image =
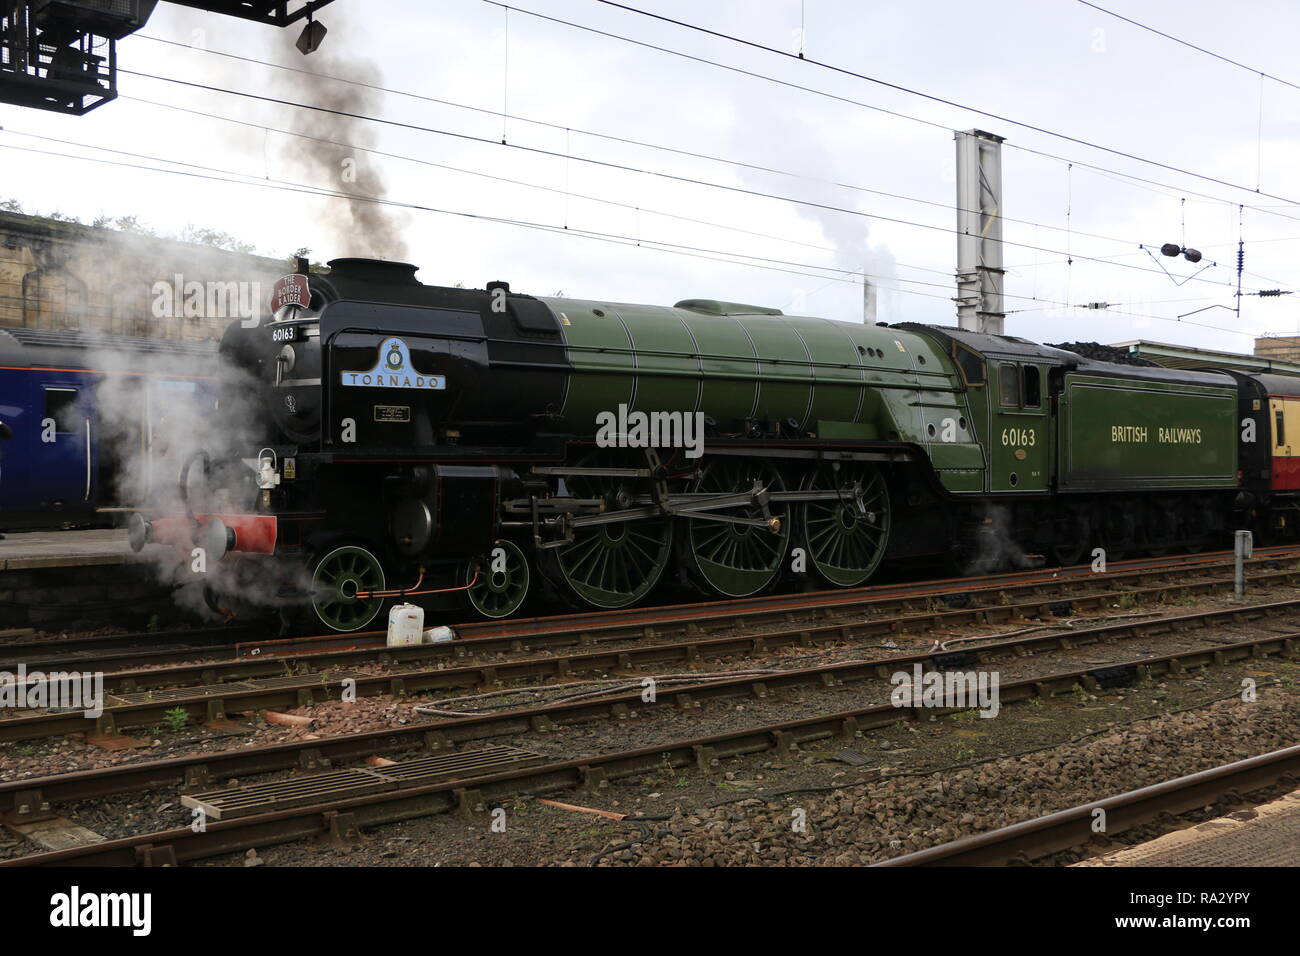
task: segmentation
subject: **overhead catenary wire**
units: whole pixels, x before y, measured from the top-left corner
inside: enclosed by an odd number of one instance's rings
[[[584,135],[726,164],[822,183],[838,187],[936,207],[961,211],[955,204],[947,203],[894,193],[877,189],[823,179],[759,164],[747,163],[743,161],[617,136],[541,120],[509,114],[509,118],[558,130],[563,129],[565,136],[565,174],[567,186],[571,161],[570,135],[575,129]],[[481,113],[501,116],[505,118],[507,114],[484,108],[389,87],[380,86],[330,74],[316,73],[312,71],[228,52],[204,48],[197,51],[249,63],[330,80],[377,91],[385,92]],[[1007,142],[1008,147],[1022,149],[1044,158],[1065,163],[1071,171],[1075,165],[1109,178],[1141,184],[1138,188],[1150,188],[1153,192],[1164,188],[1163,184],[1125,173],[1071,160],[1038,150],[1029,149]],[[1135,240],[1071,230],[1069,226],[1061,227],[1003,216],[1004,222],[1017,223],[1060,231],[1070,230],[1074,235],[1123,243],[1131,243]],[[188,50],[195,50],[191,45],[159,37],[145,35],[141,38]],[[1183,190],[1189,195],[1200,197],[1202,201],[1218,203],[1229,205],[1229,201],[1192,190]],[[1300,221],[1300,218],[1278,213],[1266,207],[1248,206],[1246,207],[1267,214]],[[1098,257],[1091,257],[1092,261],[1114,262],[1130,255],[1140,255],[1140,251],[1121,255]],[[945,271],[898,262],[901,267],[947,275]],[[1255,273],[1247,270],[1246,274],[1256,276],[1276,285],[1289,285],[1287,282]],[[1032,266],[1026,265],[1011,268],[1041,268],[1055,265],[1056,261],[1041,262],[1036,259]],[[580,25],[534,13],[539,17],[583,29],[589,29]],[[1072,265],[1072,258],[1066,252],[1066,265]],[[619,39],[628,39],[598,31],[593,31]],[[724,64],[704,61],[723,68],[729,68]],[[155,104],[175,109],[184,109],[166,104]],[[811,88],[805,88],[812,93],[822,92]],[[1181,196],[1180,203],[1186,203],[1186,196]],[[1220,283],[1226,287],[1232,287],[1230,282]],[[674,53],[678,52],[664,48],[664,52]],[[1198,277],[1196,281],[1213,281]],[[1035,243],[1035,251],[1043,251]],[[1139,243],[1140,250],[1148,243]],[[870,104],[858,104],[871,108]],[[903,118],[913,118],[903,114]]]
[[[917,198],[756,163],[594,130],[514,113],[503,114],[493,109],[311,70],[206,47],[199,48],[183,42],[145,34],[136,34],[138,38],[200,53],[346,84],[370,90],[570,133],[574,132],[597,139],[793,178],[876,195],[956,209],[954,204]],[[960,130],[918,117],[729,65],[539,13],[511,7],[517,11],[541,19],[737,73],[917,123],[953,134]],[[1206,202],[1235,207],[1236,201],[1162,183],[1126,172],[1095,165],[1006,141],[1003,146],[1057,162],[1078,166],[1100,175],[1123,180],[1154,192],[1168,188],[1171,199],[1185,193]],[[1281,206],[1247,205],[1249,209],[1300,223],[1300,217],[1277,212],[1276,208],[1289,208],[1290,203]],[[1020,222],[1059,230],[1059,227],[1022,220],[1003,218],[1007,222]]]
[[[505,224],[558,232],[571,232],[582,237],[614,241],[621,245],[641,246],[664,252],[672,252],[729,264],[750,266],[823,280],[857,283],[852,277],[859,276],[886,281],[925,285],[934,288],[949,288],[947,284],[934,283],[894,276],[884,276],[838,266],[826,266],[761,256],[728,250],[718,250],[653,239],[644,239],[616,234],[445,209],[333,190],[290,181],[259,178],[239,172],[49,137],[13,130],[4,130],[9,133],[62,144],[183,166],[188,170],[205,171],[243,179],[109,161],[88,157],[0,144],[4,148],[70,159],[112,164],[152,172],[186,174],[231,184],[278,187],[324,197],[369,202],[421,211],[463,216]],[[830,276],[824,274],[777,267],[781,264],[839,274]],[[942,299],[947,297],[897,288],[898,292]]]
[[[137,97],[123,95],[122,99],[256,129],[400,160],[548,192],[630,210],[643,211],[668,218],[829,252],[838,252],[836,248],[726,224],[605,198],[511,178],[430,160],[420,157],[386,151],[357,144],[275,127],[266,124]],[[947,276],[953,272],[896,260],[894,264],[904,268]],[[1039,301],[1038,295],[1021,296],[1005,293],[1009,297]],[[871,274],[870,278],[887,279],[894,278]],[[565,228],[568,224],[566,203]],[[67,140],[54,140],[69,145]],[[1070,216],[1067,208],[1067,229]],[[867,274],[852,269],[857,274]]]
[[[634,237],[558,225],[431,206],[329,189],[291,181],[261,178],[248,174],[132,153],[9,130],[4,131],[86,148],[133,156],[154,161],[184,165],[186,169],[170,169],[0,143],[0,148],[60,158],[111,165],[149,172],[178,175],[237,185],[250,186],[343,200],[372,203],[417,211],[447,215],[632,246],[639,245]],[[640,244],[643,248],[729,264],[747,266],[822,280],[828,279],[858,284],[849,276],[864,275],[859,271],[838,267],[803,264],[810,269],[821,269],[822,273],[806,272],[764,264],[784,261],[744,253],[710,250],[657,240],[642,240]],[[899,277],[870,275],[870,277],[902,282],[920,282]],[[945,299],[949,297],[898,289],[902,293]],[[842,276],[828,277],[824,272],[837,272]]]
[[[1028,299],[1031,301],[1042,301],[1047,302],[1051,300],[1040,300],[1036,297],[1027,297],[1021,296],[1016,298]],[[924,228],[935,228],[928,224],[920,223],[909,223],[907,224],[920,226]],[[845,270],[845,274],[858,275],[868,275],[865,273],[860,273],[853,270]],[[845,210],[854,214],[870,216],[869,212],[865,214],[855,210]],[[810,266],[809,264],[808,268],[824,269],[829,271],[832,267],[816,266]],[[909,265],[907,264],[902,264],[904,268],[915,268],[919,269],[923,267]],[[933,203],[933,205],[942,206],[946,206],[949,208],[955,208],[947,204],[937,203]],[[1058,303],[1063,307],[1075,308],[1075,306],[1064,303]],[[1226,287],[1230,287],[1232,283],[1216,283],[1214,284],[1222,285]],[[1169,317],[1151,316],[1153,318],[1168,320]],[[773,197],[776,198],[784,198],[796,203],[798,200],[789,199],[789,197]],[[744,255],[737,253],[725,253],[728,255]],[[1094,257],[1095,261],[1103,262],[1104,260]],[[1211,201],[1222,202],[1224,201],[1216,198]],[[507,7],[509,5],[498,4],[496,6]],[[1117,241],[1122,242],[1127,240],[1114,239],[1113,241]],[[900,197],[907,199],[912,199],[915,197]],[[671,213],[663,213],[661,214],[671,216]],[[1147,269],[1143,269],[1140,271],[1154,271]],[[1111,239],[1113,237],[1098,237],[1103,238]],[[504,11],[508,16],[508,8]],[[1230,331],[1232,330],[1221,329],[1221,331]],[[184,44],[175,44],[179,46],[184,46]],[[941,126],[943,124],[930,124],[933,125],[937,125]],[[1243,293],[1246,294],[1258,294],[1256,293]],[[502,112],[506,112],[504,106]],[[721,226],[721,228],[729,228],[725,226]],[[948,230],[955,233],[955,230]],[[1048,226],[1047,228],[1057,228]],[[162,41],[165,42],[174,42],[172,41]],[[311,71],[302,71],[306,73]],[[812,92],[821,92],[813,90]],[[600,201],[602,200],[596,199],[595,201]],[[925,200],[916,200],[920,202]],[[716,226],[721,224],[712,224]],[[908,280],[899,280],[903,282]],[[718,160],[722,162],[726,160]],[[548,187],[540,187],[544,189]],[[1049,252],[1052,250],[1044,250]],[[899,290],[903,292],[907,290]],[[1035,251],[1038,251],[1037,246]],[[1117,264],[1115,263],[1107,263],[1110,264]],[[938,270],[932,270],[937,272]]]
[[[512,10],[535,18],[688,60],[869,110],[951,133],[958,132],[953,127],[900,111],[889,109],[855,99],[735,66],[561,18],[511,5]],[[1062,163],[1070,163],[1092,171],[1120,177],[1148,186],[1176,190],[1212,202],[1235,206],[1235,201],[1180,187],[1176,187],[1127,172],[1087,163],[1075,158],[1065,157],[1006,140],[1003,146]],[[1273,207],[1253,205],[1248,208],[1290,220],[1300,221],[1300,217],[1279,212]],[[507,6],[498,0],[481,0],[495,6]],[[1286,201],[1285,206],[1290,207],[1297,204],[1293,201]]]
[[[1138,21],[1101,6],[1088,0],[1076,0],[1082,5],[1119,20],[1226,63],[1293,89],[1300,90],[1300,85],[1276,75],[1244,63]]]
[[[1251,187],[1106,145],[963,103],[826,62],[796,55],[752,40],[611,0],[594,0],[598,3],[754,49],[874,84],[1041,134],[1120,157],[1223,186],[1279,200],[1300,207],[1300,200],[1255,189]],[[506,6],[497,0],[481,0],[494,5]]]
[[[515,143],[498,143],[491,138],[312,104],[153,74],[122,70],[121,72],[162,81],[294,108],[303,109],[372,122],[393,127],[517,150],[560,160],[567,158],[563,152]],[[569,154],[573,160],[591,165],[735,193],[778,201],[878,221],[956,235],[962,235],[956,228],[917,221],[730,184],[719,183],[659,170],[651,170],[628,164]],[[1075,253],[1074,259],[1159,275],[1159,270]],[[1061,250],[1003,239],[997,240],[1006,246],[1036,250],[1051,254],[1062,254]],[[1194,281],[1230,288],[1233,283],[1196,276]]]
[[[344,141],[276,127],[261,123],[133,96],[120,96],[121,99],[225,122],[357,151],[538,190],[560,194],[570,197],[631,210],[638,209],[664,217],[828,252],[837,252],[833,247],[684,215],[574,191],[499,175],[430,160],[422,157],[382,150]],[[947,272],[898,262],[906,267],[943,274]]]
[[[223,176],[250,177],[235,171],[65,140],[10,129],[5,132],[59,144],[85,148],[157,162],[173,163],[189,170],[198,170],[222,175],[194,175],[235,184],[282,186],[286,189],[334,198],[363,201],[422,211],[454,215],[555,232],[569,232],[588,238],[605,240],[619,245],[642,246],[660,251],[738,265],[744,265],[819,279],[859,284],[853,276],[950,290],[951,284],[875,274],[839,266],[828,266],[666,241],[625,235],[440,208],[329,189],[286,180],[268,180],[253,178],[248,182]],[[1005,297],[1069,309],[1085,309],[1090,307],[1065,301],[1006,293]],[[952,296],[936,295],[898,287],[894,291],[931,298],[951,300]],[[1217,326],[1183,322],[1218,331],[1243,334],[1247,333]],[[1177,321],[1174,317],[1134,313],[1120,313],[1167,321]],[[93,158],[57,153],[47,154],[66,158],[105,162]],[[118,163],[133,168],[165,173],[177,171]],[[803,271],[799,269],[821,269],[823,274]],[[25,148],[0,144],[3,148],[23,150]],[[1009,310],[1009,314],[1035,310]]]
[[[659,252],[764,269],[826,280],[825,272],[838,272],[847,277],[838,280],[857,284],[850,276],[856,275],[945,288],[951,287],[894,277],[873,276],[854,270],[786,262],[823,270],[820,274],[782,267],[779,260],[656,240],[641,240],[620,234],[562,227],[558,225],[444,208],[329,189],[286,180],[261,179],[233,171],[72,142],[31,134],[19,133],[40,139],[187,167],[182,169],[171,169],[0,143],[0,148],[55,157],[228,183],[351,201],[357,201],[500,224],[648,249]],[[1117,311],[1115,313],[1162,321],[1179,322],[1175,317]],[[1249,332],[1193,322],[1180,322],[1221,332],[1244,334]],[[948,301],[953,297],[898,288],[902,293]],[[1064,302],[1053,303],[1064,308],[1078,309],[1086,307]]]
[[[534,124],[564,132],[566,136],[565,160],[566,182],[571,160],[586,161],[583,157],[573,157],[568,137],[573,131],[593,137],[751,170],[758,171],[866,194],[957,212],[980,212],[960,207],[952,202],[931,199],[809,175],[765,165],[604,134],[576,127],[563,127],[556,123],[536,120],[497,111],[352,80],[334,75],[318,74],[264,60],[208,49],[199,51],[240,61],[317,77],[376,91],[395,94]],[[118,99],[150,104],[158,107],[192,113],[231,122],[237,122],[265,130],[266,124],[248,122],[136,96],[121,94]],[[1064,232],[1071,228],[1003,215],[1002,222]],[[1111,235],[1074,230],[1076,236],[1129,245],[1138,244],[1139,240]],[[389,156],[399,155],[350,144],[345,144],[352,148]],[[154,37],[146,38],[188,49],[185,44]],[[136,74],[146,78],[169,81],[166,77],[142,73]],[[649,175],[659,175],[656,171],[633,167],[634,171]],[[482,142],[511,146],[504,138],[500,144],[484,138]],[[305,135],[291,131],[277,130],[288,135]],[[233,95],[241,95],[239,91],[222,89]],[[373,117],[374,122],[384,122],[383,118]]]

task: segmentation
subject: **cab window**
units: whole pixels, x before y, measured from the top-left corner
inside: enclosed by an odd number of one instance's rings
[[[1036,408],[1041,406],[1040,370],[1035,366],[1023,366],[1023,406]]]
[[[981,386],[985,384],[985,374],[983,358],[977,353],[954,342],[953,349],[953,357],[964,379],[967,386]]]
[[[1017,407],[1021,404],[1020,397],[1020,381],[1019,370],[1016,365],[1008,363],[1002,363],[999,370],[1000,374],[1000,401],[1002,406]]]

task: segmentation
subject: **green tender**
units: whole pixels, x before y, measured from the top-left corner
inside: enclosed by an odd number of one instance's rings
[[[1059,479],[1061,490],[1099,490],[1207,487],[1230,487],[1236,485],[1238,447],[1236,429],[1237,394],[1233,388],[1170,382],[1145,382],[1068,373],[1060,405],[1061,455]]]

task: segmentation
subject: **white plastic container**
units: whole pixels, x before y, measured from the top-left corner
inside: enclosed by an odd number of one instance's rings
[[[421,643],[424,620],[424,609],[414,604],[397,604],[390,611],[387,636],[387,646],[400,646],[417,645]]]
[[[449,642],[455,640],[456,634],[452,628],[445,626],[437,626],[424,631],[424,643],[438,643]]]

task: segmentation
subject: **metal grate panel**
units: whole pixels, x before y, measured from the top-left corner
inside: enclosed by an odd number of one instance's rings
[[[419,786],[444,778],[470,778],[541,762],[546,758],[541,754],[509,746],[491,746],[479,750],[443,753],[413,759],[374,769],[344,769],[268,783],[252,784],[180,797],[183,806],[200,809],[210,819],[219,820],[270,812],[288,808],[345,799],[399,788]]]

